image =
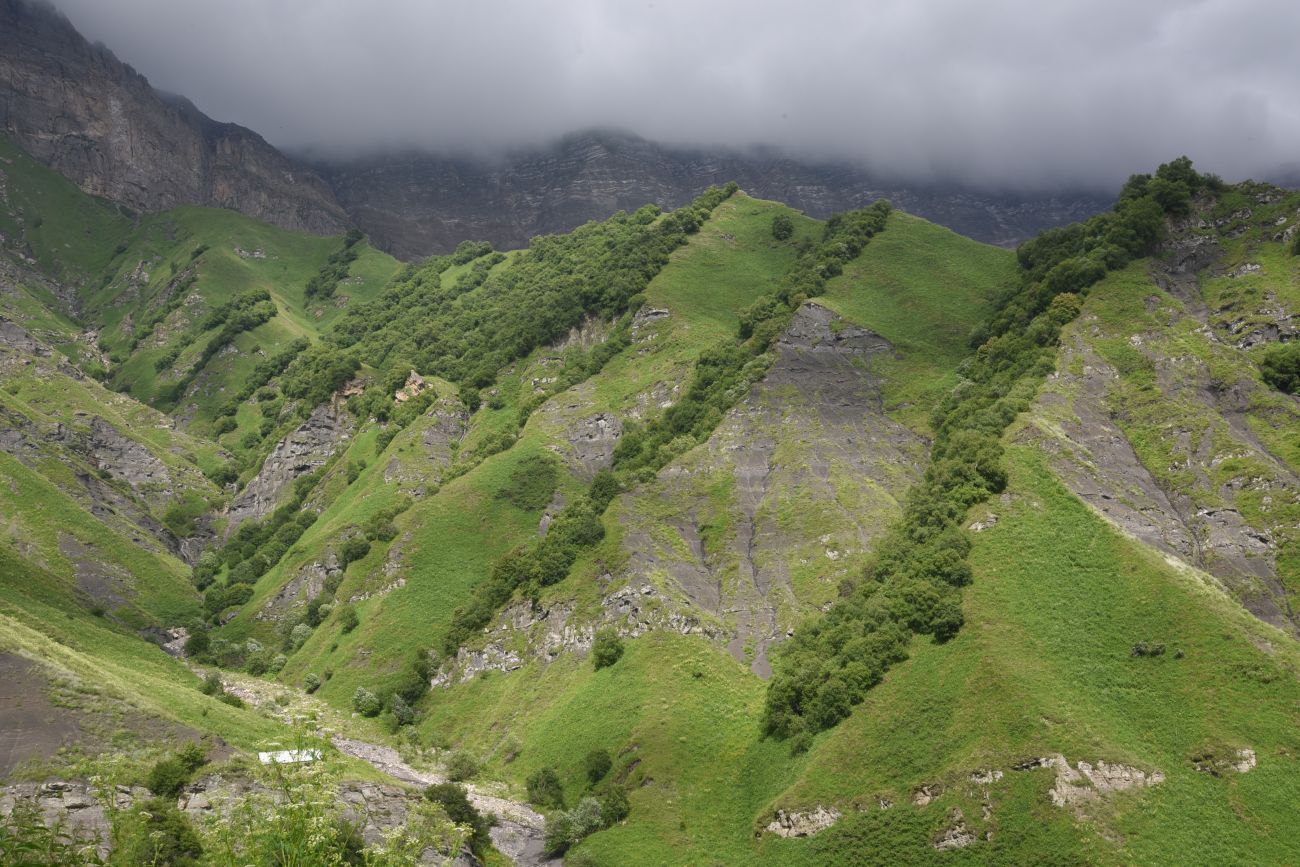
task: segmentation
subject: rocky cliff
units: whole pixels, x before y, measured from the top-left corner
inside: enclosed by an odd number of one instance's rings
[[[887,197],[898,207],[984,242],[1012,246],[1045,228],[1080,220],[1109,206],[1106,199],[1091,194],[1025,195],[987,193],[947,186],[920,187],[881,181],[859,168],[846,165],[813,165],[770,154],[675,149],[621,133],[595,132],[571,136],[549,148],[520,153],[498,164],[420,154],[392,155],[318,166],[353,219],[381,247],[404,259],[447,251],[464,239],[485,239],[502,249],[523,247],[536,234],[565,232],[585,222],[653,202],[669,208],[683,205],[710,185],[734,180],[753,197],[782,201],[819,219]]]
[[[323,234],[341,231],[348,220],[327,186],[313,172],[293,162],[247,128],[213,121],[184,99],[166,96],[153,89],[146,79],[102,46],[89,44],[60,13],[34,0],[0,0],[0,128],[33,156],[73,180],[87,192],[142,210],[160,210],[183,204],[198,204],[232,209],[285,228]]]

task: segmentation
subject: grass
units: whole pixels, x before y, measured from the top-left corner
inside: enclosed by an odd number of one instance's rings
[[[885,407],[899,421],[921,432],[928,432],[928,411],[957,381],[956,367],[970,352],[967,341],[971,330],[990,314],[993,301],[1017,279],[1014,253],[973,241],[944,228],[899,211],[892,212],[887,227],[842,274],[829,282],[826,293],[817,302],[888,339],[898,352],[896,358],[873,361],[873,370],[883,378]]]
[[[1284,863],[1294,859],[1293,811],[1300,798],[1300,651],[1289,637],[1253,619],[1212,580],[1123,536],[1061,485],[1042,451],[1018,437],[1025,425],[1052,427],[1069,402],[1040,404],[1007,433],[1008,496],[976,509],[1000,520],[972,537],[974,581],[964,592],[965,628],[946,645],[919,640],[848,720],[793,756],[789,744],[759,737],[765,684],[710,638],[664,630],[628,640],[621,660],[598,672],[584,655],[568,653],[435,690],[421,704],[420,736],[484,758],[485,776],[518,795],[534,770],[555,767],[571,805],[584,795],[583,756],[606,748],[633,804],[628,821],[591,837],[578,848],[598,864],[1139,863]],[[373,515],[411,497],[394,537],[349,566],[336,598],[355,601],[361,624],[346,635],[330,614],[278,676],[287,685],[320,674],[318,697],[288,703],[347,728],[353,690],[390,683],[412,650],[438,645],[452,615],[503,552],[537,534],[544,496],[526,496],[517,475],[543,457],[559,462],[558,493],[570,500],[585,486],[571,439],[596,414],[645,419],[673,399],[699,353],[734,334],[741,310],[774,286],[821,224],[780,205],[737,195],[723,204],[648,286],[648,307],[668,310],[598,373],[541,406],[513,440],[519,408],[563,366],[563,351],[545,347],[507,369],[441,465],[423,442],[438,419],[426,413],[379,451],[379,426],[361,424],[310,499],[319,520],[258,583],[254,600],[219,635],[279,646],[280,621],[259,619],[275,597]],[[39,269],[82,286],[83,311],[120,362],[114,381],[148,402],[177,374],[156,372],[154,360],[186,340],[174,370],[185,371],[208,338],[190,331],[209,309],[253,288],[270,291],[279,313],[209,363],[180,407],[190,433],[169,429],[163,416],[99,385],[43,369],[7,373],[0,410],[44,430],[82,431],[97,414],[159,459],[178,480],[172,491],[139,494],[156,513],[175,502],[177,523],[220,496],[198,471],[263,452],[292,425],[272,400],[273,433],[252,447],[239,444],[264,418],[246,404],[219,446],[204,437],[216,408],[241,386],[256,360],[299,337],[314,339],[350,304],[375,295],[397,264],[366,247],[333,301],[306,304],[301,289],[341,241],[286,233],[230,213],[192,207],[141,217],[89,199],[0,139],[9,206],[0,211],[0,233],[25,240]],[[191,617],[198,603],[181,562],[141,540],[125,518],[91,514],[76,496],[83,458],[45,446],[27,465],[0,453],[0,650],[41,660],[87,710],[111,716],[125,707],[219,736],[242,750],[288,735],[282,722],[202,696],[195,675],[138,636],[138,629]],[[1061,371],[1082,373],[1081,345],[1114,369],[1106,406],[1160,484],[1200,507],[1230,506],[1276,535],[1283,581],[1295,581],[1297,508],[1280,493],[1300,457],[1295,402],[1261,387],[1250,355],[1225,346],[1227,322],[1211,321],[1212,339],[1136,264],[1097,284],[1067,336]],[[1016,277],[1014,257],[898,212],[817,302],[890,340],[897,355],[873,362],[888,414],[924,437],[931,405],[957,383],[968,334]],[[906,478],[870,484],[862,468],[831,463],[817,486],[781,472],[808,463],[813,439],[834,437],[795,413],[796,395],[772,393],[775,491],[758,516],[785,538],[755,555],[786,567],[793,598],[779,602],[782,628],[833,599],[838,578],[856,573],[868,556],[858,532],[889,524]],[[647,581],[674,596],[672,579],[627,570],[639,530],[665,551],[694,557],[677,525],[688,521],[723,584],[739,580],[729,544],[736,534],[739,486],[731,455],[750,444],[723,436],[678,458],[667,475],[623,496],[606,516],[606,535],[538,603],[571,606],[577,628],[597,616],[603,596],[626,580]],[[1233,191],[1223,212],[1255,211],[1223,245],[1229,271],[1254,262],[1262,270],[1208,279],[1202,287],[1211,310],[1263,323],[1270,303],[1295,309],[1297,265],[1269,235],[1300,199],[1260,204],[1252,191]],[[1022,760],[1059,752],[1072,761],[1123,763],[1166,775],[1160,786],[1104,797],[1077,813],[1050,805],[1051,770],[1012,771]],[[96,354],[37,274],[3,300],[4,307],[76,359]],[[75,538],[128,591],[128,604],[99,617],[78,585],[65,537]],[[810,840],[760,834],[774,812],[820,806],[843,810],[840,822]],[[1191,757],[1247,748],[1259,757],[1251,773],[1203,774]],[[132,329],[176,291],[184,294],[151,337],[129,354]],[[934,849],[958,809],[978,842],[957,852]],[[770,222],[784,213],[796,224],[792,241],[774,241]],[[1166,644],[1164,657],[1136,658],[1130,649],[1143,640]],[[1204,390],[1242,397],[1232,419]],[[448,413],[455,407],[451,384],[429,378]],[[923,784],[941,792],[930,805],[915,806],[912,794]],[[970,780],[981,769],[1004,772],[988,787]],[[1044,386],[1071,397],[1068,376]],[[377,721],[355,726],[381,741]],[[285,687],[255,681],[270,696]],[[526,652],[527,635],[507,639]]]

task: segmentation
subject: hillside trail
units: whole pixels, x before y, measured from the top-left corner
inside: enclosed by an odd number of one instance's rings
[[[480,813],[494,815],[497,820],[490,833],[494,846],[517,867],[559,867],[561,860],[546,858],[544,846],[545,818],[528,804],[494,794],[472,783],[465,783],[469,801]],[[317,711],[323,720],[335,719],[340,712],[321,701],[292,686],[249,678],[234,678],[227,672],[218,671],[225,690],[250,704],[289,721],[307,707]],[[368,764],[380,772],[400,782],[421,787],[447,782],[446,775],[413,767],[402,758],[398,750],[393,747],[330,733],[331,743],[344,754]],[[285,693],[293,695],[295,706],[281,706],[274,698]],[[195,668],[201,677],[206,673]]]

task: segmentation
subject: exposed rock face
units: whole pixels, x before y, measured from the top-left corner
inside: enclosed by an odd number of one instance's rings
[[[88,441],[88,450],[97,469],[106,471],[116,478],[123,480],[133,489],[139,492],[148,487],[171,487],[172,479],[165,465],[142,445],[125,437],[109,423],[98,416],[92,419]]]
[[[1191,763],[1195,770],[1215,776],[1221,776],[1229,770],[1239,773],[1250,773],[1257,765],[1257,757],[1255,751],[1250,748],[1240,748],[1227,755],[1219,754],[1213,751],[1206,751],[1196,755],[1191,759]]]
[[[563,653],[585,653],[590,650],[597,629],[611,627],[622,637],[635,638],[655,629],[686,634],[696,634],[717,640],[724,638],[724,631],[714,623],[665,596],[647,584],[625,587],[610,594],[601,601],[601,610],[595,617],[575,618],[573,603],[558,603],[549,607],[535,607],[527,601],[506,608],[489,630],[487,643],[477,649],[461,648],[454,659],[442,665],[432,681],[433,686],[446,686],[467,681],[486,670],[515,671],[536,658],[548,663]]]
[[[319,405],[301,426],[281,440],[265,460],[259,473],[230,505],[229,510],[231,533],[242,522],[251,518],[259,520],[274,511],[285,493],[297,478],[322,466],[350,435],[352,428],[351,418],[335,402]]]
[[[322,561],[313,562],[302,567],[294,577],[287,582],[272,596],[268,599],[255,616],[256,620],[277,620],[284,616],[285,611],[295,604],[309,600],[321,593],[327,580],[342,573],[336,554],[330,550]]]
[[[1041,766],[1050,766],[1056,771],[1056,781],[1049,794],[1053,804],[1059,807],[1076,805],[1103,797],[1117,791],[1153,786],[1164,782],[1165,775],[1157,770],[1149,773],[1130,766],[1099,761],[1095,765],[1079,760],[1073,768],[1060,753],[1041,759]]]
[[[933,844],[934,848],[940,851],[965,848],[976,842],[977,838],[965,823],[964,816],[960,809],[954,808],[948,818],[950,824]]]
[[[211,120],[184,99],[163,97],[148,81],[101,46],[91,46],[60,13],[30,0],[0,0],[0,128],[33,156],[73,180],[88,193],[103,196],[141,210],[158,210],[189,203],[229,208],[285,228],[325,234],[342,231],[348,220],[327,186],[313,171],[288,159],[249,129]]]
[[[622,432],[622,421],[616,415],[601,413],[579,422],[569,433],[568,438],[573,450],[571,454],[571,465],[576,474],[585,481],[589,481],[602,469],[609,467],[612,463],[614,449]]]
[[[775,362],[764,379],[727,415],[707,442],[661,470],[655,482],[619,499],[630,578],[636,584],[662,574],[697,607],[731,625],[730,652],[762,677],[770,673],[766,647],[793,625],[801,606],[824,603],[898,509],[898,500],[919,475],[927,447],[916,435],[884,415],[877,383],[866,369],[872,355],[893,353],[891,345],[879,336],[840,320],[826,308],[806,303],[777,343]],[[800,574],[803,586],[820,587],[821,598],[796,599],[791,575]],[[730,491],[720,501],[718,490]]]
[[[1255,426],[1263,422],[1285,432],[1300,422],[1300,405],[1288,400],[1276,401],[1250,367],[1234,368],[1244,327],[1239,329],[1208,306],[1201,276],[1227,270],[1216,265],[1222,252],[1216,235],[1203,233],[1205,223],[1194,216],[1175,227],[1161,259],[1153,268],[1151,293],[1144,303],[1152,318],[1135,324],[1103,322],[1087,312],[1065,332],[1057,370],[1040,394],[1032,425],[1020,432],[1021,442],[1033,442],[1047,455],[1058,477],[1077,495],[1131,537],[1213,575],[1254,615],[1293,634],[1300,633],[1300,619],[1286,584],[1278,575],[1279,554],[1300,543],[1289,511],[1300,499],[1300,477],[1265,444]],[[1141,399],[1101,352],[1099,340],[1124,340],[1154,376]],[[1170,337],[1201,341],[1204,356],[1221,360],[1217,371]],[[1248,212],[1217,221],[1225,226],[1249,217]],[[1242,467],[1225,478],[1222,467]]]
[[[827,808],[820,805],[813,810],[802,812],[787,812],[783,810],[777,810],[774,820],[768,824],[766,831],[783,837],[803,837],[812,836],[828,828],[841,818],[841,813],[833,808]]]
[[[812,165],[773,155],[701,151],[664,146],[629,135],[609,132],[588,132],[569,136],[551,147],[517,154],[500,166],[420,154],[390,155],[319,167],[350,215],[378,245],[405,259],[447,251],[466,238],[490,240],[498,249],[522,248],[533,235],[567,231],[591,219],[602,219],[619,210],[633,210],[651,201],[668,208],[683,205],[710,185],[735,181],[751,195],[781,201],[819,218],[887,197],[898,207],[983,241],[1011,246],[1047,227],[1079,220],[1105,209],[1110,203],[1095,195],[1031,196],[998,195],[959,189],[909,187],[871,177],[863,170],[845,165]]]

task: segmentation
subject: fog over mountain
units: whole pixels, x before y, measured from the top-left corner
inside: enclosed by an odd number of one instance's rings
[[[1006,188],[1101,187],[1181,152],[1229,178],[1294,173],[1300,129],[1300,66],[1290,60],[1300,7],[1280,0],[1181,0],[1036,3],[1017,0],[971,4],[954,0],[756,4],[735,0],[704,4],[675,0],[638,3],[425,2],[421,0],[266,2],[262,0],[58,0],[56,5],[91,39],[102,40],[162,89],[185,94],[210,116],[247,125],[283,149],[337,159],[402,148],[486,157],[540,145],[576,130],[598,126],[624,129],[670,145],[744,148],[767,145],[799,158],[853,160],[878,176]]]

